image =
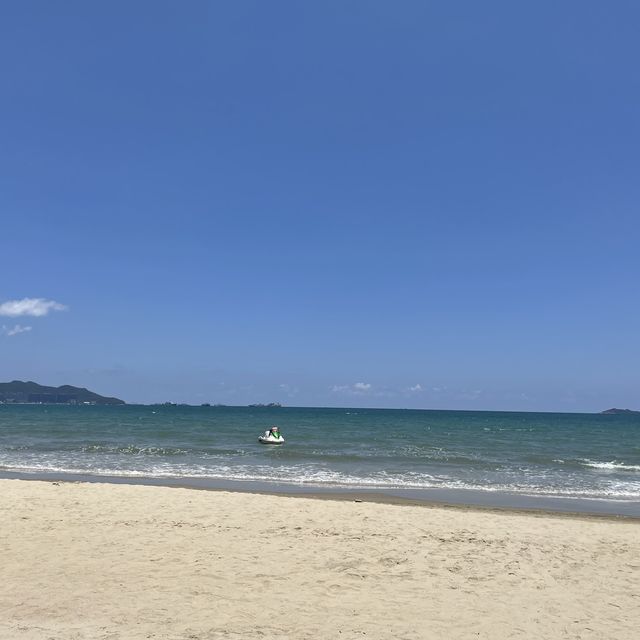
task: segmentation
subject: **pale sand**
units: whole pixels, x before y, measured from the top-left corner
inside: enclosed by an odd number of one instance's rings
[[[622,640],[640,637],[640,524],[636,521],[454,509],[138,486],[0,480],[0,638],[10,640],[276,638],[375,638],[484,639],[523,638],[595,638]]]

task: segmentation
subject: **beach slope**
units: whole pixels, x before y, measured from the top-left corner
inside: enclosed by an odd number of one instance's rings
[[[257,638],[321,639],[328,638],[450,639],[563,638],[636,639],[640,622],[640,526],[637,521],[402,505],[141,486],[0,480],[2,580],[0,584],[0,637],[14,640],[99,640]]]

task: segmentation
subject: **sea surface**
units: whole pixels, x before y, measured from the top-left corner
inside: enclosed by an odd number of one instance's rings
[[[49,473],[134,478],[231,481],[325,488],[347,488],[382,491],[444,489],[529,496],[640,503],[640,415],[619,415],[401,410],[163,406],[98,406],[0,405],[0,474],[40,475]],[[282,446],[261,446],[256,438],[272,424],[278,424],[287,442]]]

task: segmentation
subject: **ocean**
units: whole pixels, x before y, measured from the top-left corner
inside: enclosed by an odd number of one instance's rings
[[[544,506],[544,499],[580,501],[582,505],[607,502],[610,512],[640,514],[640,415],[618,415],[404,410],[163,406],[139,406],[0,405],[0,476],[9,477],[66,477],[148,480],[217,487],[236,482],[241,486],[281,487],[319,491],[356,490],[425,497],[463,495],[486,497],[486,504],[495,503],[495,496],[510,496],[510,505],[529,505],[534,497]],[[278,424],[287,442],[279,447],[259,445],[257,438],[272,424]]]

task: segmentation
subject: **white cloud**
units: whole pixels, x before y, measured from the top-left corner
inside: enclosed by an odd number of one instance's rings
[[[338,393],[344,393],[352,395],[361,395],[367,393],[372,390],[372,385],[369,383],[361,382],[357,382],[351,385],[334,385],[330,388],[331,392]]]
[[[32,330],[32,326],[24,326],[17,324],[12,328],[4,326],[2,327],[2,331],[5,335],[9,336],[13,336],[24,332],[28,332]]]
[[[409,390],[411,392],[417,392],[422,390],[422,386],[418,383],[416,385],[409,387],[408,391]]]
[[[0,304],[0,316],[14,317],[27,316],[39,317],[48,315],[49,311],[63,311],[67,309],[67,306],[52,300],[47,300],[43,298],[24,298],[21,300],[11,300]]]

